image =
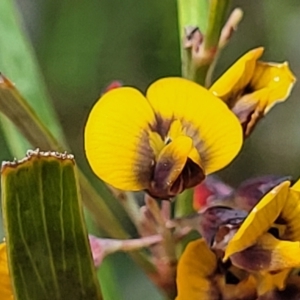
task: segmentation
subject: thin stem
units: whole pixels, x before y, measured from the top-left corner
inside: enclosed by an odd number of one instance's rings
[[[153,261],[157,269],[159,276],[154,277],[153,279],[159,287],[161,287],[168,295],[172,300],[176,295],[176,267],[177,263],[176,254],[175,243],[174,238],[170,229],[166,227],[166,218],[162,213],[157,203],[154,199],[147,195],[145,198],[146,207],[154,222],[157,233],[162,236],[163,239],[161,243],[155,245],[150,249],[152,253],[153,257]]]

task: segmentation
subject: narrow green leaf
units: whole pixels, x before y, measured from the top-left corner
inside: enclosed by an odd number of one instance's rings
[[[11,275],[16,299],[29,300],[58,299],[101,299],[101,296],[90,250],[82,210],[77,178],[74,168],[75,163],[71,155],[36,152],[29,153],[26,158],[18,162],[4,163],[2,167],[2,175],[1,180],[4,222],[6,233],[6,238]]]

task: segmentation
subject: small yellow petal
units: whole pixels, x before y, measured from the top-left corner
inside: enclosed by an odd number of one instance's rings
[[[260,58],[264,50],[262,47],[251,50],[244,55],[229,68],[212,86],[209,90],[215,95],[220,98],[224,101],[231,107],[236,103],[231,103],[232,100],[237,97],[240,93],[249,83],[254,73],[256,66],[256,62],[258,58]]]
[[[257,62],[256,66],[255,71],[251,80],[250,84],[251,88],[255,91],[264,90],[262,94],[253,95],[253,100],[257,102],[260,110],[265,114],[278,102],[284,101],[289,95],[294,84],[296,80],[289,67],[287,62],[278,64],[272,63]]]
[[[217,266],[217,260],[215,255],[207,246],[203,239],[200,239],[189,243],[179,261],[177,272],[177,281],[178,295],[176,300],[188,300],[211,299],[220,299],[217,297],[218,293],[211,278],[211,276],[215,273]]]
[[[161,137],[157,132],[149,131],[148,133],[150,146],[153,150],[154,154],[156,160],[159,154],[165,146],[165,144]]]
[[[242,130],[237,119],[224,103],[214,96],[204,88],[195,83],[182,78],[164,78],[153,83],[149,88],[147,92],[147,97],[157,115],[162,119],[171,121],[175,120],[179,120],[183,127],[185,134],[193,139],[195,148],[198,150],[205,173],[208,174],[216,171],[226,166],[236,156],[240,149],[242,144]]]
[[[193,141],[190,137],[181,135],[176,138],[165,146],[158,155],[150,185],[148,191],[150,195],[161,198],[168,198],[176,195],[184,190],[187,186],[194,178],[188,178],[191,177],[196,177],[200,176],[199,180],[203,179],[204,176],[200,166],[195,166],[197,169],[197,174],[191,174],[187,176],[182,176],[181,172],[182,173],[188,162],[189,155],[192,151],[193,147]]]
[[[289,181],[285,181],[273,189],[266,195],[263,198],[252,210],[230,242],[229,242],[225,252],[224,261],[228,259],[232,255],[237,252],[239,252],[253,245],[262,234],[268,231],[271,226],[280,214],[285,204],[286,200],[288,196],[290,183]]]
[[[300,192],[300,178],[299,181],[298,179],[296,183],[295,181],[295,183],[291,188],[291,190],[294,190]]]
[[[256,287],[257,283],[255,278],[251,275],[250,275],[236,284],[227,284],[223,275],[219,275],[221,276],[217,276],[216,281],[222,295],[222,298],[217,298],[220,299],[232,300],[243,299],[256,299]]]
[[[278,272],[272,273],[264,271],[265,272],[255,272],[254,275],[257,281],[257,291],[258,295],[262,295],[273,290],[280,289],[278,290],[282,290],[284,289],[286,285],[286,281],[291,271],[291,269],[285,269],[283,270]]]
[[[122,87],[110,91],[102,96],[94,106],[89,115],[85,129],[85,151],[89,162],[93,170],[101,179],[117,188],[124,190],[141,190],[147,187],[147,180],[150,176],[151,163],[154,158],[154,152],[149,145],[148,134],[151,125],[155,120],[154,113],[146,98],[139,92],[132,88],[126,87]]]
[[[170,186],[176,179],[179,175],[183,169],[187,160],[188,155],[191,151],[193,147],[193,143],[192,139],[186,136],[179,136],[174,140],[163,148],[158,157],[157,162],[155,169],[157,169],[161,169],[163,166],[163,170],[168,173],[162,174],[157,174],[160,178],[161,176],[166,179],[165,183]],[[154,170],[154,174],[157,172]]]
[[[9,274],[8,266],[6,248],[6,244],[1,242],[0,247],[0,299],[3,300],[12,300],[13,298],[13,294],[10,277]]]
[[[168,133],[168,138],[170,138],[172,140],[179,136],[184,134],[182,129],[182,125],[180,121],[181,120],[174,120],[171,124],[170,129]]]

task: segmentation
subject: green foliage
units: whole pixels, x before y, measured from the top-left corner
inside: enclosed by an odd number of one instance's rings
[[[58,299],[101,299],[98,283],[94,268],[82,211],[82,205],[79,193],[78,182],[74,167],[74,160],[70,157],[45,154],[36,152],[30,155],[19,163],[5,163],[2,168],[2,190],[3,212],[5,221],[6,237],[11,274],[15,293],[15,299]]]

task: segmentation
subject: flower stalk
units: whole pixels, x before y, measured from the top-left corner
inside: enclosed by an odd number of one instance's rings
[[[221,1],[217,0],[205,1],[188,1],[178,0],[179,27],[182,43],[182,76],[203,85],[208,86],[210,85],[212,71],[218,56],[219,50],[225,46],[233,31],[236,27],[242,17],[242,13],[240,9],[234,10],[224,27],[226,14],[230,4],[229,0]]]

